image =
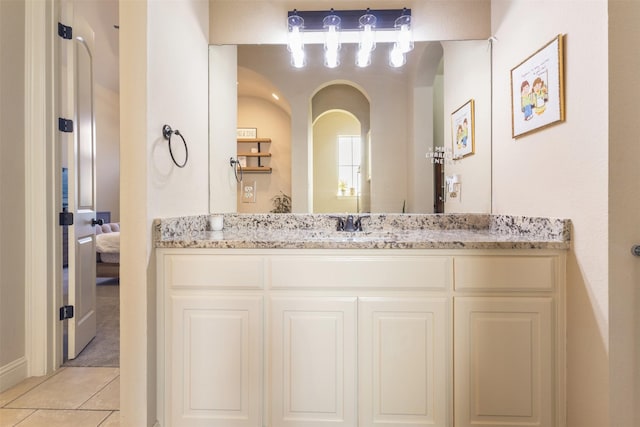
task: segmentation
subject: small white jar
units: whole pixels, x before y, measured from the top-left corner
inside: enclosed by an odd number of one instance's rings
[[[209,218],[209,224],[211,231],[220,231],[222,230],[224,226],[223,217],[222,215],[211,215]]]

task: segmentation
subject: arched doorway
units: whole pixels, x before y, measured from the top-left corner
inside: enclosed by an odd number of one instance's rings
[[[341,82],[327,85],[317,91],[311,99],[312,131],[312,148],[310,152],[312,168],[312,198],[313,212],[319,213],[344,212],[370,212],[370,104],[367,96],[363,91],[347,83]]]

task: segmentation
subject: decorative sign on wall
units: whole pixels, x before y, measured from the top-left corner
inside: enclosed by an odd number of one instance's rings
[[[512,137],[516,138],[559,122],[564,121],[563,35],[561,34],[547,44],[517,66],[511,70],[512,125]]]
[[[425,157],[430,160],[430,164],[442,164],[440,165],[449,164],[447,165],[458,163],[454,160],[453,155],[451,148],[447,148],[438,146],[434,148],[429,146],[429,151],[427,152]]]
[[[257,138],[257,128],[237,128],[237,138],[240,139]]]

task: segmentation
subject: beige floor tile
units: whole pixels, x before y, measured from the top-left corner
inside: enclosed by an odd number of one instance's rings
[[[32,409],[0,409],[0,427],[12,427],[19,423],[30,415],[36,411]]]
[[[0,393],[0,407],[4,406],[8,403],[22,395],[43,382],[51,376],[40,376],[38,377],[32,377],[28,378],[2,393]]]
[[[120,413],[119,411],[115,411],[98,427],[120,427]]]
[[[119,368],[97,368],[69,367],[48,379],[28,392],[6,405],[7,408],[33,408],[56,409],[76,409],[116,378],[119,374]]]
[[[19,427],[97,427],[112,413],[109,411],[68,410],[67,410],[38,410],[21,423],[16,426]]]
[[[117,377],[90,399],[79,407],[80,409],[103,410],[118,410],[119,408],[120,384],[119,377]]]

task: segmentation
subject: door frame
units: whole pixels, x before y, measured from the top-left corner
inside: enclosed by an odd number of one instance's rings
[[[61,158],[56,142],[57,133],[55,100],[57,87],[54,83],[56,76],[57,39],[56,18],[60,3],[55,0],[50,2],[25,2],[25,149],[26,163],[25,168],[26,216],[25,245],[25,294],[26,299],[25,328],[25,353],[27,361],[27,376],[37,376],[49,374],[59,367],[62,362],[62,323],[54,320],[62,303],[62,232],[57,220],[61,205]]]
[[[59,112],[56,103],[60,90],[57,84],[59,65],[59,45],[57,24],[67,0],[54,0],[47,2],[25,2],[25,165],[25,196],[26,219],[25,242],[25,352],[27,376],[40,376],[50,374],[63,364],[63,323],[59,319],[59,309],[63,305],[62,238],[62,228],[59,224],[58,214],[62,208],[62,159],[57,119]]]

